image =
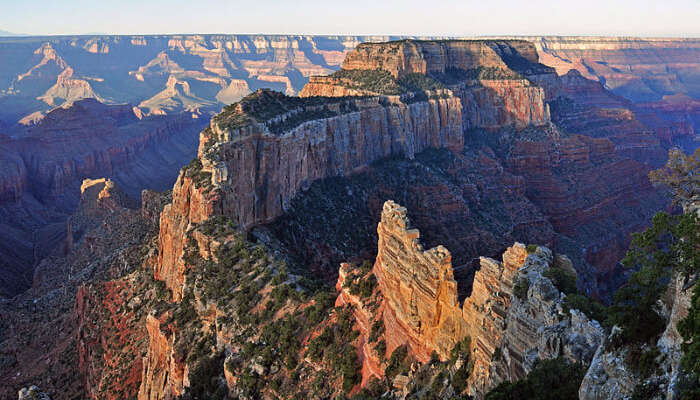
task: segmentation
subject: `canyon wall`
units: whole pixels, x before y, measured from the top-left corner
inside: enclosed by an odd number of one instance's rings
[[[89,97],[108,102],[138,104],[146,113],[213,112],[260,88],[270,88],[292,95],[300,92],[311,76],[328,74],[340,68],[346,55],[360,43],[392,41],[399,37],[376,36],[229,35],[148,35],[144,36],[65,36],[18,38],[0,38],[0,58],[6,61],[0,68],[0,119],[9,125],[17,123],[33,124],[54,106]],[[601,37],[548,37],[533,36],[505,38],[501,40],[462,41],[461,50],[445,52],[443,44],[435,43],[430,57],[426,59],[414,45],[398,42],[392,45],[396,53],[383,55],[386,67],[396,73],[442,71],[449,65],[462,68],[474,65],[500,65],[494,54],[520,53],[525,60],[536,60],[555,69],[560,76],[574,69],[588,78],[600,82],[615,93],[635,102],[660,101],[663,96],[683,94],[697,100],[700,95],[700,77],[697,72],[700,47],[698,39]],[[366,61],[372,50],[359,48],[363,51],[352,55],[346,63],[351,69]],[[379,57],[368,65],[379,66]],[[508,63],[516,64],[519,58]]]
[[[247,94],[260,88],[270,88],[292,95],[301,90],[310,75],[327,74],[338,69],[346,53],[361,42],[391,40],[390,36],[313,36],[291,35],[166,35],[116,36],[63,36],[18,38],[0,38],[0,58],[5,61],[0,68],[0,119],[12,125],[19,121],[24,124],[33,124],[52,108],[87,97],[110,103],[128,103],[138,106],[147,113],[216,112],[224,105],[237,101]]]
[[[115,180],[133,199],[139,199],[142,189],[166,190],[171,187],[181,166],[195,156],[198,133],[206,121],[183,114],[145,117],[131,107],[104,105],[92,99],[84,99],[67,108],[58,108],[48,114],[39,124],[23,131],[21,137],[7,138],[0,146],[0,163],[3,167],[0,173],[0,225],[2,229],[0,244],[1,262],[0,295],[13,295],[27,288],[31,283],[34,266],[65,238],[67,217],[75,210],[80,199],[80,185],[83,178],[107,177]]]
[[[401,40],[392,42],[378,43],[366,43],[360,44],[352,51],[348,53],[342,65],[342,69],[349,70],[382,70],[387,71],[397,78],[413,73],[426,75],[437,74],[444,74],[453,70],[460,70],[465,71],[477,68],[496,68],[507,69],[508,57],[517,58],[519,62],[532,63],[538,63],[538,56],[534,46],[527,41],[515,40],[504,41],[492,40],[470,40],[424,41]]]
[[[564,75],[570,70],[575,69],[587,78],[598,81],[614,93],[636,102],[661,100],[664,95],[685,94],[696,99],[700,96],[700,40],[696,38],[640,38],[618,37],[525,37],[534,43],[542,63],[554,67],[559,75]]]

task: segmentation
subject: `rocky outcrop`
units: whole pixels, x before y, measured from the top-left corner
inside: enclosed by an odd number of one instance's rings
[[[48,394],[41,391],[38,387],[34,385],[27,388],[23,388],[19,391],[18,396],[18,400],[51,400]]]
[[[659,389],[658,394],[667,399],[678,399],[680,394],[678,385],[684,376],[680,366],[680,360],[683,354],[681,347],[683,340],[677,329],[678,322],[686,317],[691,304],[693,287],[680,273],[672,278],[668,288],[660,303],[661,309],[667,321],[666,328],[654,347],[658,352],[655,362],[658,367],[649,377],[639,377],[630,366],[631,349],[628,345],[618,348],[602,345],[598,348],[580,387],[579,396],[581,400],[626,399],[630,397],[637,386],[649,382]],[[619,328],[615,327],[610,336],[614,335]],[[645,347],[645,351],[652,350]]]
[[[391,201],[387,201],[384,205],[380,222],[377,228],[379,239],[377,256],[373,270],[386,303],[386,307],[383,315],[386,332],[385,336],[389,353],[401,344],[408,344],[417,358],[424,362],[429,361],[431,352],[435,350],[442,359],[447,359],[453,346],[468,334],[468,325],[462,317],[457,292],[457,283],[454,278],[450,252],[442,246],[424,250],[418,229],[411,228],[406,209]]]
[[[212,172],[214,182],[236,188],[235,192],[226,191],[222,204],[223,213],[233,215],[237,223],[244,227],[270,221],[287,209],[291,200],[301,188],[320,178],[346,175],[381,158],[392,156],[401,156],[411,159],[417,153],[429,147],[445,147],[457,152],[461,150],[463,143],[460,101],[454,98],[431,100],[408,105],[398,102],[383,106],[377,98],[368,100],[349,100],[359,111],[328,118],[308,121],[279,135],[271,135],[261,126],[251,126],[239,131],[224,131],[214,122],[210,128],[222,143],[217,149],[221,162],[210,162],[203,160],[204,169]]]
[[[570,261],[564,256],[554,257],[549,249],[538,246],[535,252],[528,254],[524,245],[517,243],[503,253],[503,263],[483,256],[480,261],[481,267],[476,273],[470,296],[460,305],[457,295],[458,291],[449,251],[441,246],[426,250],[422,247],[418,230],[412,229],[404,208],[391,201],[386,201],[378,228],[379,240],[377,257],[373,268],[383,299],[384,336],[388,351],[406,343],[418,360],[427,361],[434,350],[443,359],[447,358],[455,344],[467,336],[472,337],[470,350],[473,372],[469,379],[469,393],[479,398],[500,382],[521,380],[530,372],[537,360],[561,357],[588,365],[603,339],[603,331],[597,321],[593,321],[577,310],[565,311],[562,304],[565,297],[547,276],[549,269],[560,268],[568,274],[575,273]],[[517,291],[514,286],[525,287]]]
[[[566,268],[566,257],[560,257],[555,259],[547,248],[539,247],[534,253],[530,253],[510,282],[502,277],[500,294],[507,299],[510,295],[510,304],[504,303],[507,314],[503,321],[501,338],[494,341],[483,338],[481,342],[497,343],[495,352],[482,354],[488,358],[479,357],[479,351],[475,351],[475,372],[471,378],[474,383],[471,389],[474,394],[493,387],[503,381],[515,381],[524,378],[533,368],[536,361],[560,357],[586,365],[590,363],[596,350],[603,341],[604,332],[598,322],[590,319],[578,310],[566,310],[563,306],[564,296],[547,275],[548,270],[559,268]],[[504,254],[504,267],[508,266],[509,258],[515,256],[522,256],[525,247],[517,244]],[[518,293],[513,290],[516,285],[525,288],[526,293]],[[488,372],[476,372],[479,364],[488,368]],[[488,345],[483,345],[476,348],[489,349]],[[493,312],[497,315],[499,309],[493,308]],[[490,304],[480,304],[488,309]],[[473,337],[480,337],[478,332]]]
[[[380,87],[353,81],[352,74],[362,70],[372,75],[384,70],[400,83],[402,78],[408,77],[423,76],[430,80],[437,80],[451,89],[439,95],[453,95],[460,98],[463,108],[463,126],[465,130],[481,128],[492,130],[507,128],[522,129],[529,126],[547,126],[550,122],[549,108],[545,103],[546,91],[537,84],[546,80],[556,80],[552,70],[539,63],[536,51],[530,43],[522,41],[471,40],[432,41],[403,40],[394,42],[361,44],[347,55],[340,72],[331,76],[313,77],[301,92],[300,96],[324,96],[333,97],[383,94]],[[386,86],[388,80],[385,76],[382,80]]]
[[[175,398],[183,393],[183,380],[186,376],[184,360],[177,360],[173,357],[174,341],[173,333],[163,330],[162,321],[167,315],[159,317],[149,315],[146,322],[146,326],[149,336],[149,348],[143,363],[143,371],[141,385],[138,394],[138,400],[151,400]]]

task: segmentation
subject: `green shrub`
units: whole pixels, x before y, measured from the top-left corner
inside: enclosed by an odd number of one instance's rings
[[[645,379],[657,373],[660,365],[657,359],[661,354],[659,350],[656,346],[651,346],[643,350],[638,344],[631,347],[631,348],[626,359],[627,366],[639,377]]]
[[[407,361],[408,349],[406,345],[403,345],[396,348],[392,353],[390,357],[386,368],[385,369],[385,375],[388,379],[392,380],[395,376],[407,371],[410,365]]]
[[[581,294],[576,293],[574,294],[568,294],[565,299],[562,305],[565,313],[568,314],[571,309],[575,309],[584,313],[588,318],[596,320],[602,324],[605,323],[607,316],[607,309],[604,305]]]
[[[485,395],[485,400],[514,400],[518,399],[539,400],[577,400],[579,387],[586,371],[584,367],[578,363],[571,363],[562,358],[539,361],[525,379],[514,382],[504,382]]]
[[[550,268],[543,273],[544,276],[550,279],[560,292],[567,294],[572,294],[577,292],[576,279],[576,275],[573,274],[556,265],[550,265]]]
[[[458,358],[463,358],[468,362],[470,355],[470,346],[471,340],[470,336],[465,336],[462,340],[458,341],[453,347],[450,352],[450,359],[451,363],[455,363]]]
[[[520,277],[516,282],[513,288],[513,293],[518,299],[523,300],[527,299],[527,295],[529,288],[530,283],[528,277]]]
[[[526,246],[526,250],[528,254],[534,254],[536,251],[538,247],[536,244],[529,244]]]
[[[374,350],[378,357],[382,360],[385,358],[386,352],[386,343],[384,339],[382,339],[375,345]]]
[[[383,320],[381,317],[374,321],[374,322],[372,326],[368,340],[371,343],[377,341],[379,337],[383,334],[384,330],[384,327]]]

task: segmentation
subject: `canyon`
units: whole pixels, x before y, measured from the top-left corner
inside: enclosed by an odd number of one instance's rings
[[[197,134],[204,122],[184,114],[161,116],[145,116],[128,105],[105,105],[93,99],[82,99],[67,108],[58,108],[49,112],[38,125],[28,128],[20,137],[6,138],[1,142],[3,171],[0,177],[0,225],[2,229],[0,249],[3,275],[0,279],[0,293],[4,296],[12,296],[32,285],[34,268],[44,257],[63,244],[67,234],[81,235],[79,231],[72,232],[66,221],[79,204],[81,183],[84,178],[108,177],[114,179],[132,199],[140,199],[142,189],[166,190],[172,186],[179,168],[196,155]]]
[[[632,232],[645,228],[654,213],[669,206],[668,197],[649,183],[647,172],[665,162],[666,149],[675,143],[696,148],[692,86],[687,88],[688,97],[627,99],[609,90],[607,80],[553,63],[555,44],[517,39],[400,41],[352,44],[355,49],[323,50],[337,45],[314,38],[311,54],[301,43],[275,42],[270,54],[295,54],[294,63],[307,83],[283,93],[217,80],[216,102],[197,94],[197,81],[230,75],[238,63],[263,75],[269,64],[231,57],[247,53],[249,44],[213,36],[168,41],[173,51],[206,53],[203,75],[183,71],[172,52],[159,55],[128,76],[146,83],[155,69],[169,70],[165,88],[137,106],[100,104],[107,94],[91,95],[81,83],[72,105],[54,109],[3,143],[2,200],[16,207],[48,201],[66,205],[54,222],[53,249],[35,269],[30,290],[0,304],[12,322],[0,335],[4,345],[0,362],[23,373],[0,375],[13,395],[22,387],[37,384],[54,397],[168,399],[180,396],[255,398],[363,395],[405,398],[418,393],[454,398],[465,393],[480,399],[501,383],[522,380],[543,360],[562,359],[586,368],[581,398],[601,398],[602,388],[615,387],[619,398],[630,394],[638,378],[617,374],[621,365],[604,346],[606,332],[593,317],[567,305],[572,294],[607,300],[626,277],[620,266]],[[673,324],[690,304],[677,282],[664,300],[669,324],[658,346],[672,356],[665,382],[677,380],[680,340]],[[41,323],[60,331],[54,353],[28,353],[19,337],[37,323],[25,316],[38,306]],[[79,41],[72,42],[90,54],[115,54],[124,41]],[[63,68],[59,93],[75,76],[50,45],[36,55]],[[31,367],[33,358],[65,377],[74,372],[81,379],[61,389],[62,382],[43,369]],[[301,54],[325,56],[325,69],[303,65]],[[48,327],[26,348],[46,348],[52,341]],[[148,47],[154,38],[145,37],[128,45]],[[63,146],[65,153],[28,149]],[[211,119],[207,113],[238,98]],[[148,181],[155,189],[173,192],[142,191]],[[691,40],[676,45],[695,51]],[[665,58],[684,57],[658,50]],[[191,131],[200,130],[198,146]]]

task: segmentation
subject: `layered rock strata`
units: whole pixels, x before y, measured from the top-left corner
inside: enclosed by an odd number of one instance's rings
[[[566,257],[558,256],[556,261],[549,249],[541,247],[529,255],[524,245],[517,243],[507,249],[501,262],[485,257],[480,258],[481,269],[475,274],[471,295],[460,306],[449,251],[441,246],[425,251],[421,245],[419,232],[411,227],[404,208],[391,201],[386,201],[382,213],[382,219],[378,226],[379,239],[378,252],[373,271],[384,299],[383,318],[385,330],[384,336],[389,351],[401,345],[408,345],[415,357],[425,363],[434,350],[442,359],[448,358],[452,347],[467,335],[472,338],[470,351],[474,369],[469,381],[469,393],[479,398],[500,382],[521,380],[530,372],[537,360],[565,357],[571,361],[588,364],[603,339],[603,331],[597,321],[592,321],[576,309],[565,313],[562,304],[565,297],[545,275],[551,268],[566,268],[568,274],[574,270]],[[514,293],[516,284],[525,285],[527,293]]]
[[[425,251],[420,241],[420,234],[418,230],[411,227],[406,208],[402,207],[390,200],[384,204],[380,221],[377,228],[379,239],[377,256],[373,270],[387,304],[383,316],[386,329],[387,347],[390,352],[399,345],[408,343],[418,359],[422,361],[428,361],[433,350],[437,352],[443,359],[447,358],[452,347],[468,333],[468,325],[462,317],[457,294],[457,283],[454,278],[450,252],[442,245]]]
[[[345,100],[356,110],[327,118],[309,120],[280,134],[273,134],[268,126],[262,123],[254,123],[232,130],[221,127],[215,118],[210,127],[201,134],[199,151],[202,168],[197,171],[181,173],[174,187],[172,205],[166,207],[161,218],[160,245],[160,260],[156,269],[156,278],[165,280],[170,288],[178,292],[185,267],[181,260],[184,242],[184,233],[190,224],[202,221],[215,214],[228,215],[242,228],[270,221],[279,216],[288,208],[293,197],[312,182],[321,178],[347,175],[381,158],[392,156],[411,158],[417,153],[429,147],[443,147],[459,153],[463,147],[463,138],[460,100],[455,98],[437,99],[409,104],[393,102],[383,106],[378,98]],[[255,95],[278,101],[279,94],[262,91]],[[308,110],[291,110],[298,113]]]

